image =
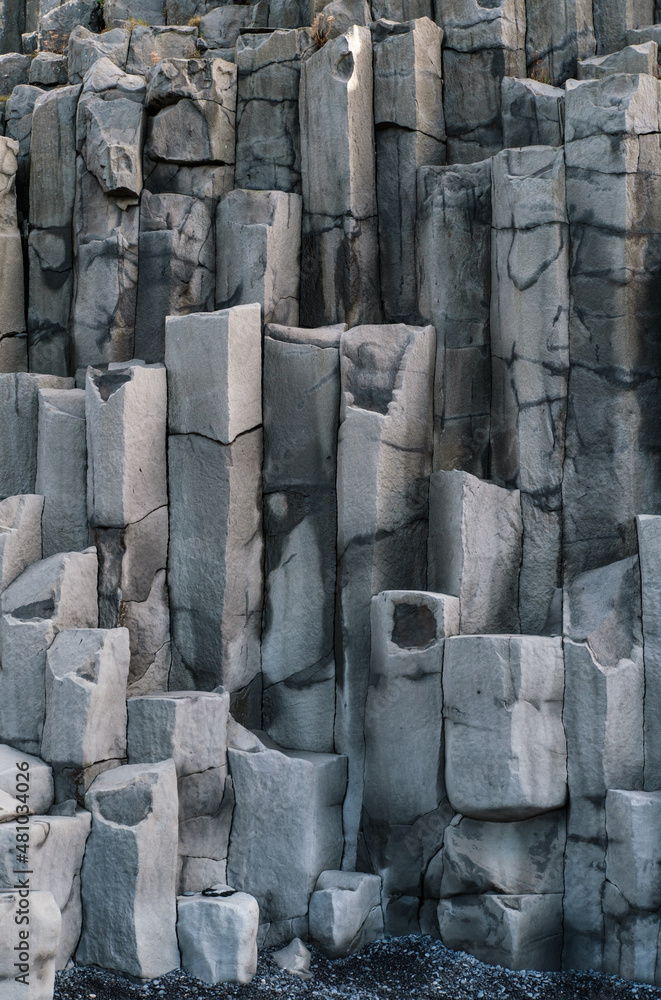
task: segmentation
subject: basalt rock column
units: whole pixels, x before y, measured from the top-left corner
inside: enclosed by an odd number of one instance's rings
[[[39,403],[36,489],[44,498],[44,511],[42,525],[44,558],[59,552],[86,548],[89,538],[86,473],[87,459],[85,407],[85,391],[77,389],[61,389],[39,388]]]
[[[491,160],[482,163],[449,167],[424,167],[419,172],[416,232],[416,253],[418,304],[421,316],[435,328],[437,345],[434,393],[434,469],[457,469],[482,477],[488,476],[491,378],[489,353],[490,335],[491,243]]]
[[[168,442],[171,530],[168,568],[174,643],[173,684],[176,688],[213,690],[220,683],[231,693],[233,714],[258,726],[261,721],[260,643],[263,581],[262,499],[261,474],[262,460],[261,329],[259,304],[252,304],[212,313],[168,318],[166,325],[166,361],[169,387]]]
[[[523,525],[523,548],[519,592],[521,632],[536,635],[562,630],[559,612],[551,609],[557,589],[561,586],[562,486],[569,363],[569,287],[568,278],[569,236],[566,221],[564,152],[553,148],[535,147],[521,150],[506,150],[493,158],[493,210],[491,328],[492,381],[491,476],[498,483],[520,489]]]
[[[545,0],[544,3],[526,2],[526,59],[528,75],[553,85],[561,85],[569,78],[575,78],[577,60],[595,55],[595,39],[592,0]]]
[[[0,137],[0,372],[27,371],[27,358],[23,293],[23,265],[21,239],[17,224],[16,197],[15,183],[17,167],[18,143],[13,139]]]
[[[427,17],[401,24],[389,21],[377,21],[372,27],[374,59],[374,101],[377,150],[377,199],[378,203],[380,266],[384,319],[388,322],[417,323],[415,256],[412,252],[417,206],[417,170],[421,165],[445,163],[445,127],[443,118],[441,48],[443,31]]]
[[[354,868],[363,789],[364,745],[364,714],[369,678],[371,597],[385,589],[423,589],[426,585],[426,545],[428,525],[428,495],[431,466],[431,428],[434,330],[430,327],[395,326],[357,326],[342,335],[340,353],[342,397],[338,449],[338,562],[336,647],[337,681],[335,736],[336,748],[349,756],[349,784],[344,806],[345,853],[342,867]]]
[[[309,326],[341,322],[350,324],[378,322],[380,318],[377,216],[374,141],[372,57],[371,32],[367,27],[354,26],[344,35],[329,42],[304,63],[301,70],[300,93],[301,152],[303,197],[302,267],[301,274],[301,322]]]

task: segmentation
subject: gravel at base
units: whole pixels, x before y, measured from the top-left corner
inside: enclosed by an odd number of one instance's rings
[[[301,997],[322,1000],[448,1000],[588,1000],[661,999],[661,988],[629,983],[619,979],[590,973],[517,973],[486,965],[467,955],[448,951],[439,941],[429,937],[410,936],[379,941],[357,955],[331,962],[312,948],[312,980],[305,982],[278,970],[268,951],[260,954],[258,972],[251,985],[237,986],[222,984],[208,986],[178,970],[144,985],[96,968],[77,968],[57,974],[54,1000],[166,1000],[282,1000]]]

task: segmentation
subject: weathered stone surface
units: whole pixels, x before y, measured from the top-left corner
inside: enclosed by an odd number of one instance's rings
[[[349,325],[377,322],[380,318],[373,110],[373,89],[371,36],[368,28],[357,26],[327,44],[303,64],[301,71],[300,95],[301,151],[304,214],[303,221],[301,285],[301,321],[309,326],[346,321]]]
[[[478,164],[449,167],[425,167],[419,173],[416,246],[418,305],[421,316],[435,328],[437,341],[434,398],[434,469],[459,469],[481,477],[488,476],[488,451],[490,415],[489,303],[491,275],[491,161]]]
[[[344,957],[361,949],[381,937],[383,932],[383,917],[381,909],[381,881],[377,876],[355,872],[325,871],[320,875],[310,900],[310,935],[316,946],[331,958]]]
[[[16,86],[27,84],[29,75],[29,68],[31,64],[31,57],[15,51],[0,55],[0,92],[4,95],[10,95]]]
[[[81,24],[70,33],[68,45],[68,72],[69,82],[73,84],[82,82],[88,70],[101,58],[106,58],[122,70],[126,67],[130,37],[130,32],[119,27],[105,32],[101,35],[94,34]],[[108,21],[108,14],[104,4],[104,20]],[[109,7],[114,0],[108,0]]]
[[[47,653],[45,674],[46,708],[40,755],[55,767],[61,769],[83,769],[101,763],[109,767],[126,757],[126,687],[130,658],[129,637],[127,629],[67,629],[56,636]],[[61,722],[65,719],[69,720],[65,727]]]
[[[10,371],[27,370],[23,284],[23,265],[20,233],[17,224],[16,181],[20,155],[20,145],[14,130],[10,127],[8,134],[14,138],[0,138],[0,371]]]
[[[445,830],[440,888],[440,896],[445,897],[465,894],[490,893],[513,895],[540,893],[562,893],[564,889],[563,875],[566,817],[564,812],[555,812],[519,822],[484,822],[457,815]]]
[[[166,324],[166,364],[169,382],[168,429],[170,434],[198,434],[228,445],[238,436],[262,423],[261,376],[261,332],[259,308],[256,304],[246,304],[208,314],[199,314],[177,318],[169,317]]]
[[[392,898],[422,896],[424,872],[441,845],[445,827],[451,816],[443,781],[442,682],[444,639],[459,631],[459,601],[453,597],[414,591],[386,591],[371,600],[371,666],[365,710],[365,751],[363,809],[363,837],[371,868],[383,878],[383,907],[386,914],[386,932],[392,932],[388,911]]]
[[[0,375],[0,439],[2,450],[2,462],[0,466],[0,498],[21,494],[33,494],[35,490],[37,455],[38,402],[40,388],[73,388],[73,380],[51,376],[14,373]]]
[[[262,1],[257,3],[240,5],[232,4],[224,4],[211,10],[201,19],[199,27],[200,35],[211,49],[231,49],[235,44],[239,36],[240,28],[266,28],[268,16],[268,5]]]
[[[638,44],[626,46],[618,52],[603,56],[598,56],[578,61],[577,78],[581,80],[601,79],[610,75],[618,73],[636,74],[647,73],[656,76],[658,57],[658,45],[654,40]]]
[[[445,774],[448,799],[457,811],[474,819],[503,821],[524,819],[563,807],[567,796],[567,750],[562,722],[564,674],[561,639],[526,636],[459,636],[446,640],[443,672],[443,688],[445,728]]]
[[[0,502],[0,591],[6,589],[27,567],[41,558],[42,552],[42,514],[44,506],[44,497],[40,495],[23,495],[8,498]]]
[[[520,488],[523,526],[523,546],[519,585],[521,631],[530,635],[560,630],[561,621],[549,622],[554,595],[561,584],[561,497],[569,367],[569,243],[566,210],[564,152],[555,148],[530,147],[522,150],[506,150],[494,157],[492,172],[493,235],[492,240],[491,348],[492,360],[491,476],[500,485]]]
[[[86,844],[90,831],[91,815],[83,809],[73,809],[69,816],[34,816],[30,818],[28,862],[30,885],[39,886],[41,890],[51,892],[62,916],[60,940],[56,944],[55,969],[62,969],[70,962],[81,932],[82,919],[80,874]],[[16,828],[4,823],[0,828],[0,891],[16,887],[17,873],[26,868],[16,838]],[[31,890],[30,899],[35,898]]]
[[[309,27],[294,31],[277,30],[267,33],[252,33],[239,36],[236,48],[236,62],[238,74],[238,88],[236,138],[236,188],[301,192],[301,163],[299,109],[299,87],[301,64],[316,50]]]
[[[29,992],[30,1000],[52,1000],[55,977],[55,960],[61,929],[61,914],[51,893],[42,890],[30,892],[29,916],[31,924],[29,929],[17,927],[15,920],[21,903],[20,890],[0,891],[0,988],[8,1000],[15,1000]],[[21,983],[16,980],[16,976],[27,975],[27,979]],[[24,951],[16,951],[23,944],[27,945]],[[25,990],[25,982],[29,983],[28,991]],[[20,961],[25,956],[26,962]]]
[[[337,688],[335,733],[336,747],[349,755],[349,786],[344,815],[347,858],[351,858],[355,845],[362,796],[364,748],[363,722],[369,670],[371,597],[387,588],[418,589],[425,588],[429,474],[431,470],[431,425],[434,354],[434,330],[430,327],[394,326],[357,326],[342,335],[340,349],[341,386],[342,390],[338,452],[337,496],[338,500],[338,587],[336,648],[342,660]]]
[[[374,100],[377,149],[377,188],[380,264],[384,317],[389,322],[416,322],[418,315],[416,299],[416,260],[410,249],[414,239],[417,204],[417,170],[422,165],[443,163],[445,159],[445,126],[443,117],[441,47],[443,31],[427,17],[401,24],[390,21],[377,21],[372,28],[374,59]]]
[[[302,205],[300,195],[275,191],[256,191],[235,189],[220,200],[216,220],[217,257],[216,262],[216,305],[219,309],[258,301],[263,308],[263,322],[297,326],[299,318],[299,270]]]
[[[214,222],[212,208],[208,201],[179,194],[151,194],[144,192],[141,201],[140,221],[139,266],[135,338],[135,354],[149,362],[164,361],[166,317],[212,309],[214,302],[215,273]]]
[[[659,980],[657,952],[657,946],[659,931],[659,913],[633,910],[625,898],[615,886],[606,880],[604,887],[603,899],[604,917],[604,972],[608,975],[613,975],[640,983],[658,984]]]
[[[576,77],[577,61],[593,56],[595,52],[595,41],[592,0],[548,0],[544,4],[526,3],[526,58],[528,75],[535,80],[544,80],[548,83],[558,86],[564,83],[566,79]]]
[[[166,371],[162,365],[146,367],[138,364],[107,371],[88,370],[86,387],[86,415],[88,454],[88,508],[90,523],[95,526],[120,527],[137,522],[153,511],[167,504],[166,463],[165,441],[166,433]]]
[[[80,550],[87,546],[89,538],[87,519],[86,476],[87,455],[85,413],[85,394],[83,390],[39,389],[39,407],[36,488],[44,498],[42,525],[43,553],[45,557],[64,551]]]
[[[29,73],[29,84],[44,87],[64,86],[68,83],[67,60],[65,56],[45,51],[38,53],[31,63]]]
[[[564,89],[532,80],[504,77],[501,88],[503,125],[503,144],[505,149],[539,145],[560,146],[564,141]]]
[[[515,969],[533,969],[543,971],[558,971],[561,967],[562,929],[562,898],[560,894],[543,895],[505,895],[460,896],[441,901],[438,910],[441,939],[446,946],[455,950],[467,951],[482,961]]]
[[[190,975],[209,983],[225,982],[246,983],[251,981],[257,969],[257,935],[259,923],[259,906],[253,896],[243,892],[237,892],[226,886],[214,886],[218,897],[180,897],[177,901],[177,935],[182,957],[182,966]]]
[[[245,731],[240,750],[234,741],[230,744],[229,759],[236,800],[228,864],[228,879],[230,884],[255,896],[260,906],[260,920],[264,923],[306,916],[311,895],[321,871],[339,868],[342,852],[342,802],[346,786],[346,759],[342,756],[281,749],[263,734],[256,737]]]
[[[87,28],[94,28],[97,14],[94,0],[66,0],[58,6],[55,6],[38,19],[38,41],[40,49],[61,53],[65,53],[70,34],[77,26],[82,25]]]
[[[93,817],[93,826],[86,850],[82,873],[83,930],[75,960],[82,964],[95,964],[143,978],[153,978],[179,966],[176,932],[175,880],[177,857],[177,787],[174,761],[168,760],[161,763],[128,765],[108,771],[98,777],[87,792],[86,803]]]
[[[593,8],[594,24],[598,54],[614,52],[622,48],[629,30],[643,28],[654,23],[654,0],[635,0],[624,3],[618,3],[613,0],[593,0]]]
[[[208,166],[198,165],[190,166],[153,161],[144,157],[144,186],[150,193],[161,194],[180,194],[195,198],[205,199],[215,204],[222,195],[233,189],[234,183],[234,165]]]
[[[96,628],[98,611],[96,588],[97,562],[95,550],[90,548],[84,552],[62,553],[31,564],[3,593],[0,626],[0,649],[2,660],[0,676],[0,735],[3,740],[31,753],[39,753],[45,710],[45,675],[47,650],[58,632],[66,628]]]
[[[161,26],[148,26],[137,25],[132,28],[126,69],[128,73],[145,75],[150,67],[162,59],[191,59],[198,55],[195,43],[197,29],[193,27]]]
[[[526,12],[524,0],[500,0],[494,7],[485,8],[476,0],[462,0],[456,4],[444,5],[436,10],[436,19],[444,31],[443,71],[444,75],[444,112],[446,125],[448,161],[452,163],[469,163],[481,160],[502,148],[501,81],[504,76],[526,77],[525,38]]]
[[[658,571],[658,554],[661,541],[661,518],[653,516],[640,516],[636,519],[640,567],[643,644],[645,676],[644,741],[644,789],[655,790],[661,783],[661,740],[659,707],[661,696],[661,584]]]
[[[103,13],[106,26],[112,28],[122,27],[122,22],[128,21],[132,17],[145,21],[151,26],[160,26],[165,25],[165,0],[114,0],[105,0]]]
[[[518,594],[521,559],[522,527],[519,490],[509,491],[463,472],[448,472],[438,471],[430,478],[428,584],[433,591],[458,597],[460,601],[460,630],[461,634],[519,632]]]
[[[136,101],[118,96],[112,101],[88,94],[82,103],[78,121],[78,130],[83,129],[85,138],[81,150],[86,167],[98,181],[105,193],[123,197],[139,196],[142,186],[142,170],[141,157],[144,111]]]
[[[609,789],[606,795],[606,830],[608,843],[606,859],[606,877],[622,894],[630,906],[638,910],[657,911],[661,905],[661,878],[659,872],[659,860],[661,856],[658,816],[661,809],[661,792],[625,791]]]
[[[52,806],[54,795],[52,768],[39,758],[22,752],[11,746],[0,744],[0,788],[3,792],[15,795],[17,791],[17,784],[16,775],[20,768],[21,774],[29,773],[28,781],[29,791],[21,793],[28,795],[28,806],[34,814],[46,814]]]
[[[299,937],[295,937],[287,946],[273,953],[273,959],[277,967],[305,981],[312,978],[310,971],[311,953]]]

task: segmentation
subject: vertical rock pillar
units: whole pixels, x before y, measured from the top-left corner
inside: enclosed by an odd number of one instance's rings
[[[25,326],[23,284],[23,260],[20,234],[18,230],[15,183],[17,167],[18,143],[14,140],[0,136],[0,372],[27,371],[27,347],[25,335]]]

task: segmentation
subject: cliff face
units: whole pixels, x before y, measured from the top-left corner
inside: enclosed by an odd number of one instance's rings
[[[449,946],[511,968],[592,969],[661,985],[657,957],[661,910],[661,95],[654,5],[561,0],[334,0],[326,6],[291,0],[215,6],[194,0],[0,2],[0,257],[0,928],[13,927],[16,871],[29,866],[35,919],[32,948],[48,998],[54,969],[78,960],[150,979],[180,964],[207,980],[249,981],[259,947],[309,938],[335,958],[384,934],[435,933]],[[12,953],[0,950],[0,979],[13,980]]]

